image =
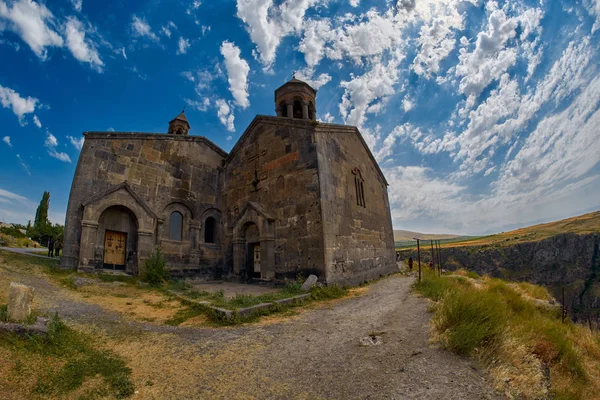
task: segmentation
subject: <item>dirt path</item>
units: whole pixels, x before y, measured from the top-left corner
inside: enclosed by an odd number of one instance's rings
[[[99,306],[78,300],[56,285],[39,276],[21,275],[5,270],[0,272],[8,279],[18,278],[22,282],[36,287],[40,309],[57,310],[66,320],[91,329],[106,337],[106,344],[128,359],[138,391],[135,398],[146,399],[456,399],[495,399],[501,397],[494,393],[473,362],[429,344],[427,301],[412,294],[409,288],[413,278],[393,276],[373,284],[360,296],[330,303],[325,306],[303,312],[299,316],[268,324],[256,324],[233,328],[170,327],[127,321],[117,312],[110,312]],[[371,334],[381,336],[383,344],[361,347],[359,340]],[[129,335],[117,334],[122,328],[128,329]]]

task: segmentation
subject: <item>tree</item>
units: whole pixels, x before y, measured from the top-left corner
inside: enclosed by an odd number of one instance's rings
[[[40,233],[44,231],[49,223],[48,216],[49,205],[50,199],[50,193],[46,191],[43,194],[43,195],[39,205],[36,211],[36,215],[34,221],[34,229]]]
[[[30,237],[35,240],[41,243],[45,243],[51,238],[55,236],[54,229],[48,218],[49,205],[50,201],[50,192],[45,191],[38,207],[36,213],[33,226],[30,230]]]

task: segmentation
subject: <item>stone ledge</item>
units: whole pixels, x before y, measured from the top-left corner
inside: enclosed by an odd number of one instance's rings
[[[260,303],[260,304],[248,307],[242,308],[237,309],[237,314],[240,316],[247,316],[252,314],[253,312],[270,308],[273,304],[274,303]]]
[[[48,336],[48,329],[47,325],[48,321],[46,318],[38,317],[35,324],[31,325],[27,325],[18,323],[10,323],[0,322],[0,332],[14,333],[18,335],[31,335]]]
[[[200,306],[208,309],[216,313],[221,319],[231,319],[236,315],[244,317],[248,316],[257,311],[268,309],[275,305],[285,305],[292,304],[306,300],[310,298],[311,293],[307,293],[287,298],[276,300],[273,302],[263,303],[253,306],[233,310],[212,306],[209,301],[197,301],[189,298],[178,292],[172,290],[168,290],[169,293],[176,297],[185,304],[192,306]]]
[[[307,294],[303,294],[288,298],[286,298],[274,301],[274,303],[281,305],[285,305],[306,300],[311,297],[311,293],[305,293]]]

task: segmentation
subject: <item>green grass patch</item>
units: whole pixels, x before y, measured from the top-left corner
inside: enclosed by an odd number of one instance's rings
[[[0,322],[8,322],[8,312],[7,305],[3,304],[1,304],[0,307]]]
[[[496,372],[499,378],[498,386],[507,391],[506,382],[510,382],[510,392],[524,398],[548,397],[559,399],[585,399],[600,391],[600,336],[583,326],[571,323],[561,323],[560,313],[556,308],[541,306],[533,302],[530,298],[550,300],[547,289],[529,284],[511,284],[499,279],[481,278],[475,284],[464,282],[453,276],[436,277],[433,273],[425,273],[422,282],[413,284],[414,290],[435,301],[432,321],[437,339],[448,349],[460,355],[476,355],[493,377]],[[545,365],[550,369],[550,393],[534,392],[548,386],[541,383],[547,375],[543,370]],[[527,369],[514,368],[528,357],[539,360],[537,365],[531,360]],[[506,371],[513,371],[515,375],[506,381]]]
[[[199,308],[193,307],[187,307],[187,308],[176,311],[178,312],[174,316],[165,322],[166,325],[177,326],[181,324],[189,319],[205,314],[205,310]]]
[[[33,359],[47,367],[30,369],[28,373],[35,374],[37,383],[30,389],[30,395],[41,395],[51,397],[66,397],[84,384],[86,380],[101,377],[101,384],[96,388],[100,397],[126,398],[134,394],[134,386],[131,380],[131,371],[124,360],[109,350],[101,350],[94,347],[95,343],[94,339],[67,326],[55,315],[49,323],[49,333],[47,339],[36,336],[24,337],[6,333],[0,334],[0,346],[8,350],[18,361],[15,368],[27,369],[26,362]]]
[[[203,314],[207,315],[211,323],[218,326],[228,326],[257,321],[262,316],[283,313],[292,313],[292,309],[307,302],[314,301],[330,300],[346,296],[349,289],[335,285],[319,287],[313,287],[310,292],[311,296],[300,302],[284,305],[274,303],[277,300],[293,297],[308,292],[300,290],[301,284],[295,281],[288,283],[285,287],[278,291],[255,296],[239,294],[232,298],[226,298],[223,291],[213,292],[188,290],[182,284],[172,283],[169,288],[185,288],[179,291],[186,297],[198,301],[207,301],[212,306],[233,311],[233,318],[227,318],[205,306],[196,304],[190,301],[182,301],[189,307],[180,311],[166,323],[170,325],[178,325],[190,318]],[[254,311],[251,315],[242,316],[237,314],[237,309],[251,307],[263,303],[273,303],[269,308]]]

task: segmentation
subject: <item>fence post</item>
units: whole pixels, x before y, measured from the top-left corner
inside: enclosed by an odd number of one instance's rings
[[[565,321],[565,313],[566,315],[565,308],[565,289],[563,285],[562,290],[562,323],[566,322]]]
[[[421,266],[420,249],[420,240],[416,238],[413,238],[417,241],[418,253],[418,259],[419,277],[419,282],[421,282]]]

